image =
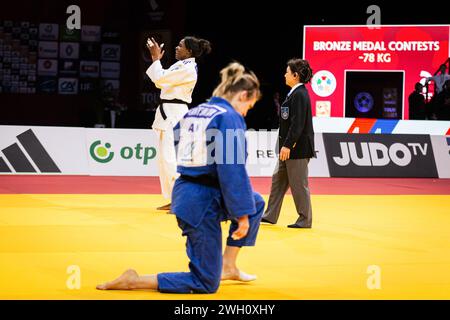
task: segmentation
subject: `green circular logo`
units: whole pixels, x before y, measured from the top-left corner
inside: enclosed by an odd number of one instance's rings
[[[114,152],[110,152],[109,149],[111,148],[111,144],[107,143],[103,146],[100,140],[98,140],[93,143],[90,147],[90,154],[92,158],[96,161],[100,163],[106,163],[110,162],[113,158],[114,156]]]

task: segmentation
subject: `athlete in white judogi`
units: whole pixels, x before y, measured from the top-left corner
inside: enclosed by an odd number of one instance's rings
[[[158,157],[161,189],[164,198],[171,199],[172,191],[175,181],[178,177],[174,143],[173,128],[183,117],[188,111],[188,106],[192,101],[192,94],[197,82],[197,67],[196,58],[199,58],[206,54],[210,53],[211,49],[210,43],[206,40],[192,37],[185,37],[176,48],[176,59],[179,61],[173,65],[168,69],[163,69],[161,62],[164,53],[163,49],[164,43],[160,46],[153,38],[148,40],[147,47],[149,48],[153,62],[146,72],[149,77],[157,88],[161,89],[161,103],[157,109],[152,127],[156,132],[158,139]],[[166,205],[158,208],[158,210],[170,210],[170,203]]]

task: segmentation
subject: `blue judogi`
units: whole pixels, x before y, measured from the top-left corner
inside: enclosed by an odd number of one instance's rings
[[[189,266],[190,272],[168,273],[158,274],[158,290],[167,293],[215,293],[220,285],[222,266],[222,244],[221,221],[232,220],[226,245],[235,247],[254,246],[264,208],[264,201],[260,195],[253,192],[245,166],[246,152],[245,134],[246,126],[243,118],[225,99],[213,97],[210,101],[190,110],[175,128],[175,136],[179,135],[178,150],[178,172],[182,175],[175,183],[172,198],[172,210],[176,215],[179,226],[187,238],[187,253],[190,260]],[[231,235],[238,227],[237,218],[248,214],[250,227],[247,236],[240,240],[232,240]]]

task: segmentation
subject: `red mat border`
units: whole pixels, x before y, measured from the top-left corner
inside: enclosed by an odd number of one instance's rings
[[[159,177],[124,177],[62,176],[49,176],[43,175],[39,176],[25,175],[0,175],[0,194],[160,194]],[[309,178],[311,194],[320,195],[450,195],[450,179],[420,179],[390,178]],[[254,189],[259,193],[270,194],[271,178],[267,177],[251,178]]]

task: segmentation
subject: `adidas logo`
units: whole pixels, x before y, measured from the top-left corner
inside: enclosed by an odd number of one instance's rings
[[[4,157],[2,157],[0,152],[0,173],[9,173],[13,172],[22,173],[35,173],[39,172],[44,173],[61,173],[61,171],[45,149],[32,130],[31,129],[17,136],[18,142],[2,150]]]

